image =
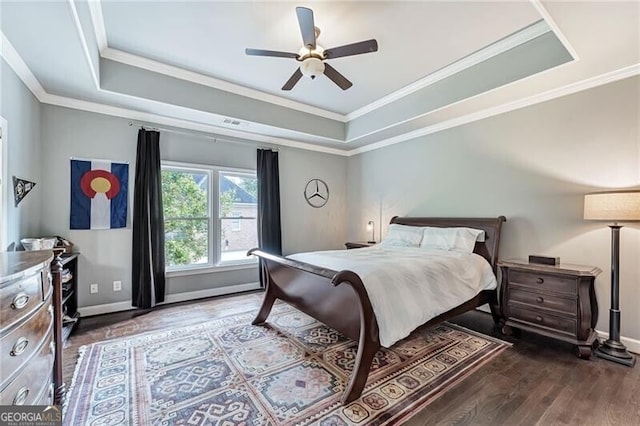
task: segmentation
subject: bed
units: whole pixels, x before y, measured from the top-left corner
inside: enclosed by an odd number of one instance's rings
[[[358,343],[358,348],[353,371],[342,397],[342,402],[346,404],[358,398],[364,389],[372,361],[381,344],[378,321],[369,296],[362,279],[357,273],[347,269],[335,270],[294,259],[270,254],[258,249],[254,249],[248,252],[260,258],[266,289],[261,307],[252,324],[257,325],[265,322],[275,301],[282,300],[339,332]],[[482,238],[475,242],[472,252],[487,260],[494,279],[498,257],[502,224],[506,220],[504,216],[493,218],[448,218],[396,217],[391,220],[391,224],[416,227],[453,228],[462,227],[485,231]],[[485,304],[489,304],[494,321],[498,324],[501,320],[498,307],[497,288],[482,290],[470,298],[423,323],[424,327],[436,324]]]

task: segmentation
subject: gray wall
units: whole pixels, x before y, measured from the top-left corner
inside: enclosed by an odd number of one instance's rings
[[[583,193],[604,188],[640,187],[639,89],[640,78],[635,77],[410,141],[349,158],[348,195],[349,199],[348,232],[350,239],[367,239],[365,224],[369,219],[381,224],[384,233],[391,217],[395,215],[424,216],[507,216],[501,247],[501,258],[525,257],[535,253],[559,256],[563,262],[598,266],[604,272],[595,280],[600,311],[597,329],[608,331],[608,308],[610,304],[610,231],[606,223],[583,221]],[[621,289],[622,335],[640,340],[640,225],[626,224],[621,233]]]
[[[43,176],[40,166],[41,159],[39,147],[40,143],[40,115],[41,107],[39,102],[2,58],[0,61],[0,82],[1,86],[0,111],[0,116],[7,120],[7,128],[4,142],[8,144],[7,161],[8,168],[6,186],[7,195],[4,213],[7,219],[7,245],[14,241],[21,248],[20,239],[28,237],[36,237],[41,236],[40,224],[41,220],[41,195],[43,191]],[[13,195],[12,176],[36,182],[36,187],[15,207]]]
[[[131,212],[137,133],[137,128],[128,126],[130,120],[43,104],[42,111],[42,155],[43,197],[47,212],[42,224],[44,233],[66,236],[76,245],[81,254],[79,266],[80,273],[79,306],[84,307],[110,303],[131,301],[131,223],[126,229],[83,231],[69,230],[69,157],[128,161],[130,165],[130,200],[129,219]],[[280,173],[283,234],[283,250],[287,253],[306,250],[340,248],[346,239],[346,190],[347,160],[343,157],[288,148],[280,148]],[[163,159],[241,168],[255,169],[256,157],[256,145],[218,141],[198,136],[161,131],[161,150]],[[168,279],[168,295],[248,283],[257,281],[257,268],[242,270],[176,277]],[[305,183],[315,176],[326,180],[332,191],[328,205],[321,209],[313,209],[307,205],[302,196]],[[114,293],[111,289],[113,280],[122,280],[123,291]],[[99,294],[89,294],[89,283],[99,283]]]

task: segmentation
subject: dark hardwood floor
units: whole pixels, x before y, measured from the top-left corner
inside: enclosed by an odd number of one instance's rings
[[[572,345],[524,332],[511,337],[504,337],[494,326],[490,314],[474,311],[463,314],[451,321],[463,326],[513,343],[513,347],[506,350],[496,358],[423,409],[405,424],[413,426],[426,425],[640,425],[640,363],[630,368],[593,357],[587,361],[576,358]],[[262,296],[261,292],[235,296],[220,297],[163,306],[148,312],[132,311],[83,318],[64,349],[64,366],[65,383],[70,384],[80,345],[166,328],[194,324],[238,312],[258,309]]]

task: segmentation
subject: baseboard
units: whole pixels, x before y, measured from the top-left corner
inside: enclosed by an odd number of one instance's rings
[[[621,337],[620,340],[627,348],[629,351],[640,355],[640,340],[625,337]],[[604,340],[608,339],[609,333],[607,332],[596,330],[597,335],[599,339]],[[476,308],[477,310],[489,313],[490,311],[489,306],[490,305],[486,304]]]
[[[210,289],[190,292],[179,293],[167,295],[165,302],[160,303],[160,305],[204,298],[260,289],[260,282],[237,285]],[[136,309],[132,306],[130,301],[119,302],[83,307],[78,309],[79,313],[84,317]],[[630,352],[640,354],[640,340],[625,337],[621,337],[621,342],[627,347]],[[606,340],[609,336],[608,332],[596,330],[597,334],[600,339]],[[486,312],[490,312],[489,305],[485,304],[476,309]]]
[[[638,340],[621,336],[620,341],[627,347],[628,351],[640,355],[640,340]],[[607,332],[596,330],[597,335],[600,339],[605,340],[609,338],[609,333]]]
[[[158,304],[160,305],[204,298],[260,289],[260,283],[256,282],[197,291],[172,294],[167,295],[164,302]],[[77,308],[80,315],[84,317],[136,309],[132,306],[131,301],[126,301]]]

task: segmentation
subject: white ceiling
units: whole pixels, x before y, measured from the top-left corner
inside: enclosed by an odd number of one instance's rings
[[[640,73],[640,2],[550,2],[537,0],[496,2],[464,1],[457,2],[345,1],[341,2],[147,1],[77,0],[23,1],[1,0],[2,56],[42,102],[185,128],[263,142],[350,154],[391,144]],[[497,46],[517,47],[530,40],[522,35],[540,26],[553,34],[574,60],[520,77],[444,102],[457,86],[439,94],[443,101],[429,109],[425,106],[435,98],[433,90],[441,82],[499,54]],[[313,8],[316,24],[322,31],[317,43],[328,48],[373,38],[379,43],[379,52],[331,60],[331,64],[355,84],[344,92],[326,78],[302,79],[290,93],[279,90],[299,64],[293,59],[245,56],[245,47],[297,52],[302,43],[295,12],[296,5]],[[235,127],[224,123],[225,118],[239,119],[243,125]],[[510,70],[502,68],[495,72],[507,76]],[[379,129],[371,123],[380,120]]]

